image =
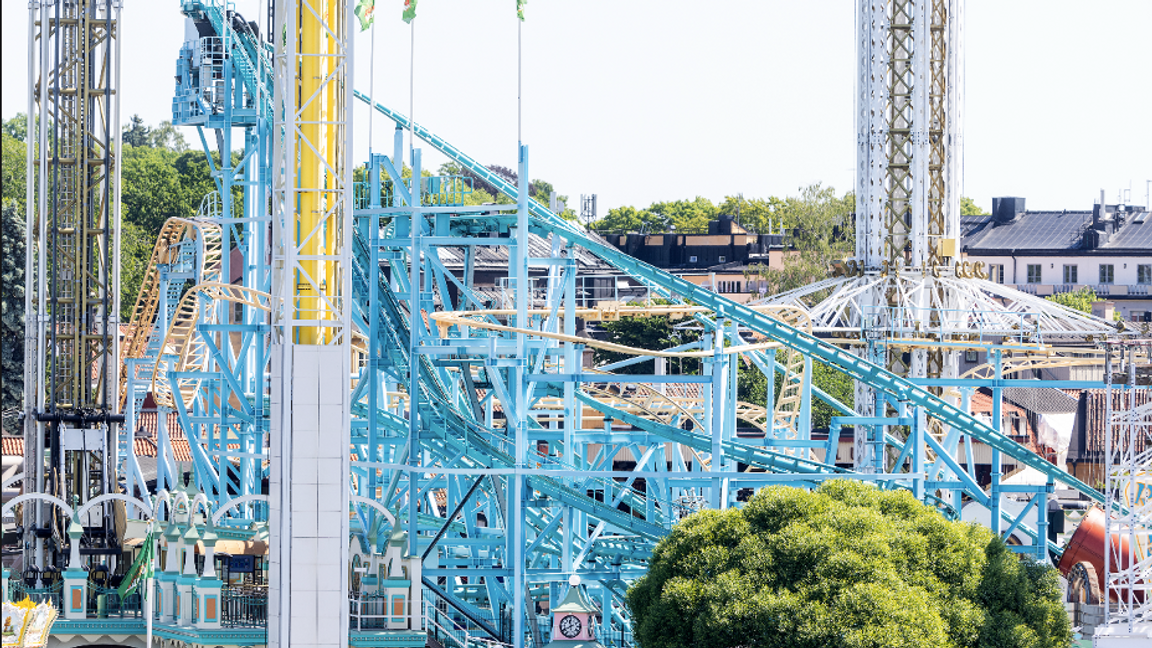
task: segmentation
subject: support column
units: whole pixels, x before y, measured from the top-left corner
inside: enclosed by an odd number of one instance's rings
[[[270,518],[271,538],[269,598],[269,626],[278,625],[282,634],[269,645],[338,647],[347,645],[346,608],[348,536],[349,532],[347,479],[349,438],[348,373],[349,358],[341,347],[292,345],[286,351],[276,350],[273,355],[273,385],[282,382],[288,403],[277,402],[281,392],[274,390],[272,430],[273,469],[270,480]],[[285,358],[291,366],[282,367]]]

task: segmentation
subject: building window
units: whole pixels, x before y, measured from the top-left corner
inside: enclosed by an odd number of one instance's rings
[[[989,278],[992,282],[1003,284],[1004,282],[1004,268],[1003,264],[990,264],[988,267]]]
[[[721,255],[719,256],[718,257],[718,263],[725,263],[726,261],[726,256],[722,255]]]
[[[1063,265],[1063,284],[1078,284],[1078,265]]]
[[[1114,266],[1111,264],[1101,264],[1099,267],[1099,283],[1103,285],[1112,284],[1114,283]]]
[[[689,263],[697,263],[698,261],[698,257],[694,255],[693,255],[689,257]]]
[[[1152,264],[1139,264],[1137,267],[1137,284],[1152,284]]]
[[[978,351],[971,349],[965,351],[965,361],[969,363],[974,363],[978,361]]]
[[[1040,264],[1027,264],[1027,283],[1032,284],[1037,284],[1041,283],[1042,272]]]

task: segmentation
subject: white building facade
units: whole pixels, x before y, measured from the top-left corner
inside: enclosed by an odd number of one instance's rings
[[[1152,322],[1152,215],[1146,207],[1126,205],[1095,205],[1092,211],[1025,211],[1023,198],[995,198],[992,215],[963,217],[963,252],[968,261],[983,263],[990,280],[1042,297],[1087,287],[1093,289],[1099,298],[1111,301],[1123,320],[1138,323]]]

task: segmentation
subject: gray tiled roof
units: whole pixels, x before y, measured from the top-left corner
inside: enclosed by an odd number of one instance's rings
[[[1100,248],[1104,250],[1128,250],[1141,251],[1152,256],[1152,214],[1144,212],[1133,217],[1128,218],[1123,226],[1113,234],[1109,241]]]
[[[1062,413],[1075,412],[1078,408],[1078,399],[1071,396],[1056,388],[1011,387],[1004,389],[1003,395],[1006,400],[1016,405],[1036,413]]]
[[[987,253],[999,251],[1033,251],[1044,252],[1079,251],[1101,254],[1142,254],[1152,250],[1152,215],[1147,211],[1130,212],[1123,217],[1122,224],[1096,249],[1085,245],[1085,233],[1093,224],[1093,213],[1089,211],[1039,211],[1024,213],[1011,222],[997,223],[992,216],[966,216],[961,218],[961,231],[964,248],[970,253]],[[1115,218],[1113,208],[1109,206],[1109,218]]]
[[[1088,211],[1071,212],[1027,212],[1012,222],[996,224],[989,215],[984,217],[987,221],[964,240],[964,246],[971,252],[978,250],[1030,249],[1035,250],[1067,250],[1080,248],[1083,231],[1092,223],[1092,213]]]

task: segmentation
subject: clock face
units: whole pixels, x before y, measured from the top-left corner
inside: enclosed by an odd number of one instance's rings
[[[560,631],[566,638],[574,638],[580,634],[582,625],[580,620],[575,615],[567,615],[560,619],[559,626]]]

